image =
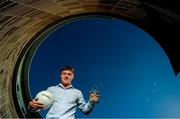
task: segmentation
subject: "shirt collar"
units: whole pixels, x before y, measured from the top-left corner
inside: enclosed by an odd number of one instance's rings
[[[67,86],[69,87],[63,87],[65,86],[61,83],[60,82],[59,86],[64,89],[69,89],[74,87],[71,85]]]

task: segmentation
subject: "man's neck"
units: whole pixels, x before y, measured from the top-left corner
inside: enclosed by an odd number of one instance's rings
[[[65,89],[71,88],[72,87],[71,83],[70,85],[65,85],[61,83],[60,82],[60,86]]]

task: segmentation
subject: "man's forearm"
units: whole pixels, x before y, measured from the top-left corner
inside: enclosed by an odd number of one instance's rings
[[[88,114],[90,113],[88,112],[91,112],[94,106],[94,103],[90,101],[88,101],[82,110],[83,113]]]

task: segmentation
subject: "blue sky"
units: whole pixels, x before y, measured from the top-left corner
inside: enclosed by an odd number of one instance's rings
[[[88,93],[94,84],[97,85],[101,93],[100,102],[96,104],[92,112],[88,115],[83,115],[78,109],[75,117],[84,117],[88,118],[95,117],[117,118],[122,117],[147,117],[145,118],[154,117],[180,117],[180,79],[175,77],[172,67],[167,56],[161,47],[151,36],[141,29],[134,25],[119,19],[108,19],[104,18],[90,17],[90,18],[82,19],[70,22],[70,23],[60,27],[48,36],[37,50],[32,62],[30,70],[30,86],[32,97],[34,97],[39,91],[47,89],[50,86],[59,84],[59,69],[66,64],[74,66],[75,70],[75,78],[73,82],[74,86],[82,91],[86,100],[88,100]],[[40,113],[44,116],[47,112],[47,110]]]

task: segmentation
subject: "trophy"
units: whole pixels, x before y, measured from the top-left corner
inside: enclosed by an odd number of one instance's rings
[[[92,93],[100,96],[100,92],[96,84],[95,83],[89,92],[89,94],[93,94]]]

